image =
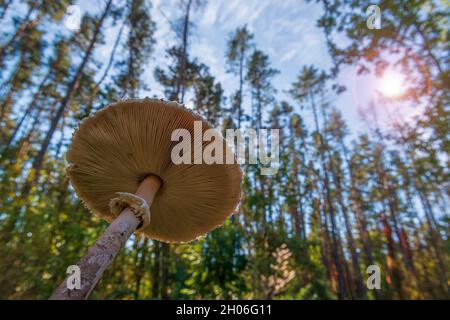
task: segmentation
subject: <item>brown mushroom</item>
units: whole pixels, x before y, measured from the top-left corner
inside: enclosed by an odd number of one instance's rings
[[[146,237],[166,242],[189,242],[220,226],[233,213],[240,199],[241,170],[238,164],[205,163],[193,164],[175,164],[172,160],[172,149],[179,141],[172,141],[172,133],[178,129],[186,129],[195,140],[194,134],[200,134],[194,128],[194,121],[201,121],[201,135],[212,126],[178,103],[146,98],[142,100],[126,100],[108,106],[82,122],[74,135],[67,157],[69,163],[68,174],[72,185],[78,195],[92,212],[111,222],[104,234],[78,263],[81,273],[81,288],[69,290],[65,280],[50,298],[55,299],[80,299],[87,298],[106,268],[111,263],[121,247],[136,229]],[[225,149],[223,153],[232,152],[222,136],[220,142]],[[202,150],[210,142],[202,140]],[[198,157],[192,146],[192,157]]]

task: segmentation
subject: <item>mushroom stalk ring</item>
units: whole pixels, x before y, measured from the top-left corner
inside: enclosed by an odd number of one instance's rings
[[[117,192],[118,197],[112,199],[109,204],[111,212],[117,217],[122,211],[128,207],[135,215],[139,219],[140,223],[137,228],[138,229],[143,228],[149,225],[151,219],[150,206],[154,198],[161,185],[161,179],[155,175],[148,175],[141,183],[135,194],[123,192]]]
[[[49,299],[58,300],[87,299],[90,294],[100,279],[104,271],[112,262],[122,246],[125,244],[130,235],[150,222],[150,213],[149,208],[152,203],[154,198],[162,183],[161,179],[155,175],[148,175],[140,184],[135,194],[125,193],[118,193],[119,197],[112,199],[110,204],[113,215],[117,209],[121,207],[121,212],[91,248],[87,252],[78,263],[81,273],[81,289],[69,289],[67,284],[68,278],[65,279]]]

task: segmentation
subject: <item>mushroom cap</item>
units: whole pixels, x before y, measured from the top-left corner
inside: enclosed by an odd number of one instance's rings
[[[151,221],[149,225],[137,231],[148,237],[165,242],[189,242],[220,226],[235,211],[240,199],[241,168],[235,160],[233,164],[173,164],[171,157],[172,148],[180,141],[171,141],[172,131],[183,128],[188,130],[194,141],[194,121],[202,121],[202,133],[212,127],[199,116],[178,103],[146,98],[142,100],[127,100],[109,105],[83,121],[75,133],[67,155],[69,165],[67,171],[72,185],[78,195],[92,212],[109,221],[115,218],[109,208],[109,201],[116,196],[116,192],[134,193],[143,179],[150,174],[158,175],[163,181],[151,205]],[[232,151],[220,134],[221,142],[228,152]],[[210,142],[203,141],[203,147]]]

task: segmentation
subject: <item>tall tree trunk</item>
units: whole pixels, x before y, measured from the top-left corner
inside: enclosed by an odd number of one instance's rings
[[[359,259],[359,255],[356,249],[356,247],[350,224],[350,221],[346,206],[344,202],[342,194],[343,192],[342,186],[338,172],[336,172],[336,168],[334,166],[332,171],[337,189],[338,189],[337,194],[338,202],[341,208],[344,219],[346,234],[347,241],[351,257],[353,270],[353,276],[356,298],[360,299],[365,296],[365,292],[362,278],[360,270]],[[331,160],[332,166],[334,162]]]
[[[135,285],[134,296],[136,300],[138,300],[140,296],[140,290],[142,279],[144,275],[147,258],[148,250],[148,238],[144,238],[141,245],[136,247],[135,272]]]
[[[161,298],[164,299],[168,299],[169,297],[168,290],[169,292],[169,278],[170,256],[170,244],[166,243],[162,243],[162,273],[161,294]]]
[[[398,218],[398,214],[399,210],[397,202],[397,192],[392,185],[389,180],[388,174],[384,167],[383,151],[381,150],[379,155],[380,159],[379,158],[380,163],[379,163],[377,168],[380,181],[379,182],[380,186],[383,196],[383,201],[386,201],[389,215],[395,233],[400,242],[399,244],[401,254],[402,254],[405,265],[410,276],[414,281],[420,289],[420,280],[415,269],[414,264],[412,258],[412,254],[410,250],[408,241],[407,236],[403,228],[400,228]]]
[[[240,54],[239,67],[239,83],[238,102],[238,129],[242,128],[241,127],[242,111],[242,107],[243,87],[243,82],[244,62],[244,50],[243,46],[242,46]]]
[[[318,146],[321,165],[323,177],[322,180],[324,187],[325,191],[325,195],[327,206],[327,210],[330,216],[331,224],[331,231],[333,252],[332,253],[335,266],[337,274],[338,282],[338,295],[339,299],[343,299],[346,297],[346,293],[344,277],[344,271],[343,267],[340,262],[339,255],[339,238],[336,223],[334,206],[331,197],[331,192],[329,179],[328,172],[326,165],[323,142],[322,134],[321,134],[317,115],[316,106],[313,97],[311,93],[309,93],[311,105],[313,112],[316,131],[318,135],[319,139],[319,146]]]
[[[366,266],[373,265],[375,264],[373,253],[373,248],[371,240],[368,229],[368,223],[362,208],[363,208],[363,203],[361,197],[361,192],[357,188],[355,182],[353,178],[354,174],[348,155],[348,151],[343,140],[344,139],[340,139],[341,150],[342,150],[346,164],[349,177],[350,186],[350,198],[352,201],[352,207],[355,214],[357,228],[359,232],[361,239]],[[382,292],[374,289],[374,294],[377,299],[383,298]]]
[[[114,44],[109,58],[108,63],[102,75],[99,80],[95,83],[95,86],[90,95],[89,99],[89,103],[86,109],[85,115],[90,117],[90,114],[93,108],[94,100],[96,96],[100,89],[101,84],[102,84],[107,77],[111,68],[113,64],[116,51],[120,43],[120,42],[126,22],[125,24],[125,19],[120,28]]]
[[[447,284],[446,286],[448,276],[447,259],[445,253],[441,253],[444,249],[444,244],[441,237],[439,233],[438,226],[433,214],[431,206],[428,199],[422,192],[422,191],[416,188],[422,205],[430,235],[430,245],[433,249],[432,251],[437,261],[438,266],[438,270],[437,275],[440,280],[441,288],[443,294],[448,297],[450,295]]]
[[[185,76],[187,56],[187,51],[189,31],[190,13],[192,2],[192,0],[188,0],[186,7],[183,24],[182,39],[182,53],[180,61],[180,69],[179,78],[180,78],[177,91],[179,92],[180,103],[184,103],[185,87]]]
[[[401,273],[396,261],[395,252],[395,246],[394,241],[392,237],[392,231],[385,213],[383,212],[381,216],[382,223],[383,227],[383,232],[386,239],[388,252],[387,257],[387,265],[388,271],[387,276],[388,274],[387,280],[388,284],[393,286],[397,295],[398,299],[404,299],[404,295],[403,290]]]
[[[5,154],[10,147],[11,144],[14,140],[18,132],[26,119],[34,108],[39,98],[43,93],[43,90],[47,81],[50,77],[52,73],[52,70],[50,70],[43,79],[39,85],[38,90],[37,90],[28,106],[25,110],[22,116],[17,124],[14,128],[14,129],[12,133],[5,144],[3,149],[2,158],[4,158]]]
[[[5,17],[6,13],[8,10],[10,6],[13,1],[14,0],[7,0],[3,3],[2,8],[2,10],[0,14],[0,22]]]
[[[18,75],[22,67],[22,65],[19,60],[19,62],[16,67],[11,80],[10,82],[9,89],[6,94],[0,106],[0,126],[3,122],[5,118],[6,119],[8,114],[10,110],[9,110],[8,106],[11,107],[12,102],[14,93],[15,93],[16,86],[18,79]]]
[[[58,123],[67,107],[71,101],[73,93],[77,89],[80,79],[83,74],[85,68],[92,54],[100,32],[102,26],[104,21],[110,10],[112,4],[112,0],[109,0],[102,15],[99,20],[96,24],[93,36],[87,49],[85,53],[81,63],[77,70],[75,75],[69,84],[66,94],[57,110],[54,118],[52,121],[44,139],[39,152],[34,160],[33,164],[33,168],[37,176],[41,167],[43,160],[45,154],[58,124]]]
[[[0,68],[3,66],[7,52],[8,48],[11,48],[14,43],[24,34],[31,28],[39,23],[42,18],[41,12],[34,20],[31,20],[31,16],[38,7],[40,2],[36,1],[35,0],[29,8],[24,18],[19,26],[11,37],[0,49]]]
[[[160,260],[161,252],[161,243],[157,241],[153,241],[153,245],[154,255],[152,271],[152,298],[156,300],[159,296],[160,288],[160,272],[161,258]]]

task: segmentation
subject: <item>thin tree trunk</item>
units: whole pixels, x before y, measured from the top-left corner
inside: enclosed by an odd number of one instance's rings
[[[0,15],[0,22],[5,17],[6,13],[8,10],[10,6],[13,1],[14,0],[6,0],[4,4],[3,5],[3,9]]]
[[[93,89],[89,98],[89,104],[86,111],[86,116],[89,116],[93,108],[94,100],[95,97],[99,91],[101,85],[108,75],[111,68],[113,64],[116,51],[120,42],[125,24],[125,19],[121,26],[112,49],[107,66],[102,76],[96,83],[94,89]]]
[[[162,246],[162,273],[161,294],[161,298],[164,299],[168,299],[169,297],[168,293],[169,283],[169,274],[170,252],[170,245],[167,243],[163,243]]]
[[[157,241],[153,241],[154,255],[154,260],[152,270],[152,297],[153,299],[157,299],[158,297],[160,285],[160,261],[161,243]]]
[[[386,216],[383,212],[381,218],[383,226],[383,232],[387,242],[387,247],[388,251],[387,258],[388,276],[387,280],[388,284],[393,285],[398,298],[400,300],[404,298],[402,282],[402,277],[399,269],[397,265],[395,254],[395,247],[394,242],[392,236],[392,231]]]
[[[350,186],[350,198],[352,199],[353,205],[352,205],[361,239],[365,260],[367,266],[375,264],[372,245],[370,236],[368,230],[368,224],[365,216],[362,209],[363,208],[360,193],[357,188],[353,179],[354,173],[348,157],[348,151],[343,140],[344,139],[340,139],[341,148],[343,153],[347,168],[349,176]],[[383,296],[382,292],[377,290],[373,290],[374,294],[377,299],[382,298]]]
[[[243,77],[244,57],[244,51],[242,47],[240,54],[241,53],[240,57],[239,66],[239,84],[238,103],[238,129],[242,128],[241,127],[242,109],[243,85]]]
[[[180,75],[179,86],[178,91],[180,95],[179,100],[180,104],[184,102],[185,88],[185,75],[187,56],[187,51],[189,31],[190,10],[192,4],[192,0],[188,0],[183,24],[182,45],[182,54],[180,64]]]
[[[26,119],[35,106],[39,97],[41,96],[45,84],[51,75],[52,71],[49,71],[41,82],[36,93],[34,95],[30,103],[24,112],[22,116],[17,124],[14,129],[12,133],[8,139],[4,147],[3,152],[2,158],[3,158],[5,153],[9,149],[11,144],[14,140],[16,135],[20,129]]]
[[[2,102],[0,106],[0,126],[3,122],[5,118],[6,120],[8,113],[9,109],[8,106],[11,106],[12,101],[15,90],[16,84],[18,80],[18,74],[22,67],[20,60],[18,64],[16,67],[14,73],[13,71],[12,79],[10,83],[9,89],[7,92],[5,97]],[[6,122],[5,120],[5,126],[6,124],[7,120]]]
[[[322,135],[320,131],[315,102],[311,93],[310,94],[310,99],[313,112],[316,131],[319,137],[319,153],[323,176],[323,182],[325,190],[325,195],[327,206],[331,221],[331,233],[332,239],[333,253],[332,254],[337,273],[338,281],[338,295],[339,299],[344,299],[346,295],[345,291],[344,274],[344,270],[339,260],[338,240],[338,236],[333,203],[331,197],[331,190],[329,184],[330,184],[328,174],[328,172],[325,161],[325,157],[323,149],[323,140]]]
[[[383,151],[381,150],[379,155],[379,159],[378,172],[380,181],[379,182],[383,196],[383,201],[387,201],[387,205],[390,219],[396,235],[400,242],[400,251],[409,274],[420,289],[420,280],[414,267],[414,264],[412,258],[412,254],[409,249],[409,245],[405,231],[399,227],[398,214],[398,208],[396,191],[388,180],[388,174],[384,168]]]
[[[65,126],[66,118],[67,115],[63,115],[62,120],[62,122],[60,126],[60,132],[61,136],[57,145],[56,146],[55,159],[58,159],[62,148],[64,143],[65,136],[64,131]]]
[[[38,23],[42,17],[41,13],[33,20],[30,19],[33,13],[39,5],[39,2],[34,2],[27,11],[26,15],[21,24],[17,29],[14,34],[0,49],[0,67],[2,67],[4,63],[5,58],[7,49],[11,47],[26,31]]]
[[[331,252],[332,251],[330,237],[329,233],[328,220],[325,209],[323,207],[321,211],[319,207],[319,214],[321,226],[322,236],[324,242],[323,247],[322,260],[326,268],[329,277],[332,284],[333,289],[337,292],[339,291],[339,280],[335,264],[329,260],[335,261],[332,259],[334,258]],[[323,213],[323,218],[322,215],[322,211]]]
[[[334,177],[335,183],[338,189],[337,196],[338,200],[344,219],[346,234],[347,241],[352,260],[354,284],[356,288],[356,298],[360,299],[364,297],[365,293],[359,264],[359,256],[356,250],[355,243],[350,224],[350,221],[346,206],[343,199],[342,194],[342,187],[338,172],[335,172],[336,168],[332,171]]]
[[[76,74],[72,80],[69,85],[65,96],[56,112],[55,116],[45,137],[40,150],[33,163],[33,168],[37,175],[42,165],[43,159],[58,124],[58,123],[71,100],[74,92],[78,88],[79,81],[90,58],[92,54],[94,47],[96,43],[103,23],[110,9],[112,4],[112,0],[109,0],[103,13],[96,25],[93,37],[88,47],[81,63],[77,70]]]
[[[433,214],[431,206],[426,196],[422,194],[421,190],[417,189],[419,196],[424,212],[430,234],[431,243],[430,246],[434,249],[433,252],[438,264],[438,277],[440,280],[442,291],[446,296],[449,296],[448,286],[446,285],[447,281],[447,276],[448,270],[445,256],[442,252],[444,245],[441,237],[438,230],[438,226]]]
[[[137,251],[136,255],[138,259],[136,259],[135,266],[136,264],[135,277],[136,284],[135,293],[135,299],[138,300],[140,296],[140,290],[141,284],[145,269],[146,261],[147,261],[148,245],[148,238],[145,238],[142,242],[141,247],[136,249]],[[139,253],[140,251],[140,255],[139,257]]]

